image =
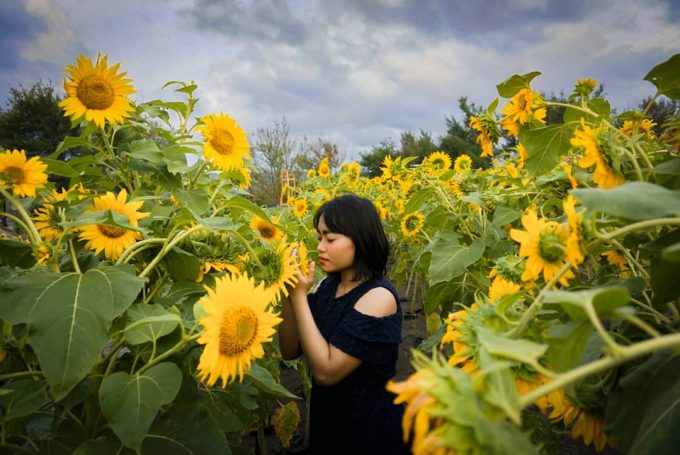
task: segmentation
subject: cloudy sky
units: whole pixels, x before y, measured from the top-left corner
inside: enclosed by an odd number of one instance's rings
[[[386,139],[397,139],[402,131],[423,129],[437,135],[444,133],[446,116],[462,117],[456,100],[463,95],[476,104],[486,105],[496,97],[495,85],[513,74],[537,70],[543,73],[533,84],[536,89],[550,93],[569,92],[576,78],[591,77],[604,83],[607,96],[618,109],[632,106],[653,92],[653,85],[641,80],[650,68],[680,51],[680,0],[448,0],[251,0],[0,0],[0,105],[4,106],[9,87],[28,86],[40,79],[61,87],[63,65],[74,62],[76,55],[96,56],[97,52],[108,53],[110,62],[119,62],[134,82],[137,101],[174,97],[170,90],[161,88],[169,79],[198,82],[199,114],[223,111],[233,116],[249,133],[285,118],[295,136],[320,137],[335,143],[352,159]]]

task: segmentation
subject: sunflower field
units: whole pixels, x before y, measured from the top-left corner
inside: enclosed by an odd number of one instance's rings
[[[180,100],[132,102],[133,82],[101,54],[95,60],[82,56],[66,67],[65,98],[60,104],[81,134],[66,138],[48,158],[27,158],[23,150],[0,150],[0,198],[6,227],[0,240],[0,453],[83,454],[252,453],[243,439],[255,434],[259,453],[266,453],[265,428],[273,426],[284,448],[300,425],[310,383],[304,361],[282,362],[277,343],[280,303],[300,268],[315,258],[316,233],[310,220],[316,208],[334,196],[351,192],[374,200],[392,244],[391,279],[402,284],[409,300],[423,291],[422,310],[428,324],[424,342],[412,351],[414,372],[408,379],[386,385],[405,406],[403,429],[415,454],[556,454],[570,437],[598,452],[612,449],[631,454],[671,454],[680,440],[680,358],[680,118],[656,126],[645,109],[613,114],[609,101],[596,95],[596,80],[578,80],[567,103],[548,101],[530,87],[538,72],[511,76],[497,86],[499,97],[470,121],[483,155],[494,158],[490,169],[473,168],[470,157],[434,153],[418,164],[410,158],[386,157],[380,177],[365,178],[357,162],[333,170],[325,159],[298,187],[288,188],[286,205],[264,209],[253,203],[248,191],[253,164],[246,132],[226,113],[195,116],[197,85],[173,80],[165,85]],[[680,53],[652,68],[644,78],[656,87],[656,96],[680,100]],[[297,398],[280,383],[283,368],[296,368],[303,380],[305,396]],[[517,139],[517,147],[501,152],[502,130]],[[548,110],[560,111],[560,122],[546,122]],[[69,184],[58,188],[47,176],[59,176]]]

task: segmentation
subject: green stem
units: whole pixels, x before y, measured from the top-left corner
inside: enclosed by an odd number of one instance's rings
[[[661,334],[641,319],[633,315],[625,313],[626,312],[621,312],[618,316],[636,326],[645,332],[652,337],[655,338],[661,337]]]
[[[24,231],[29,232],[29,229],[27,225],[19,218],[6,212],[0,212],[0,216],[3,216],[10,219],[20,226]]]
[[[632,163],[636,173],[639,181],[645,181],[642,171],[637,160],[635,156],[632,152],[627,149],[623,148],[616,148],[619,149],[629,158]]]
[[[167,281],[168,275],[167,273],[164,273],[156,282],[153,289],[151,291],[148,296],[144,299],[143,303],[148,304],[155,296]]]
[[[145,248],[143,248],[139,251],[134,251],[143,246],[151,244],[161,244],[165,243],[166,239],[160,238],[151,238],[137,242],[126,249],[117,260],[116,265],[128,262],[131,258]]]
[[[248,241],[239,233],[235,230],[231,232],[230,233],[230,234],[236,236],[246,248],[249,252],[251,255],[253,259],[260,269],[264,269],[264,267],[259,258],[253,249]]]
[[[657,92],[650,100],[643,110],[642,113],[643,116],[645,116],[650,108],[651,108],[656,100],[660,95],[660,92]]]
[[[632,232],[658,226],[669,225],[680,225],[680,217],[675,217],[671,218],[659,218],[650,220],[646,220],[631,224],[610,232],[602,234],[594,230],[595,233],[598,238],[587,245],[585,250],[590,250],[594,247],[602,243],[610,241],[615,238]]]
[[[80,269],[75,251],[72,240],[68,240],[70,254],[74,269],[76,273],[81,274],[82,274],[81,269]]]
[[[6,380],[20,378],[37,376],[44,377],[44,372],[37,370],[35,371],[25,371],[9,373],[4,374],[0,375],[0,381],[4,381]]]
[[[196,173],[189,183],[188,188],[189,191],[192,190],[195,184],[205,168],[207,167],[207,161],[203,160]]]
[[[655,309],[650,305],[640,301],[632,298],[631,301],[647,311],[652,315],[658,319],[658,320],[667,324],[673,321],[666,316],[660,312]]]
[[[201,335],[201,332],[182,339],[177,344],[154,359],[150,361],[139,369],[136,374],[141,375],[142,373],[161,361],[169,357],[182,349],[189,343],[194,340],[198,339]]]
[[[505,336],[513,337],[522,333],[529,322],[533,319],[535,315],[540,309],[542,305],[542,301],[546,293],[555,286],[564,273],[566,273],[571,267],[570,263],[566,263],[541,290],[528,309],[523,315],[518,324],[507,332]]]
[[[672,334],[648,340],[626,347],[621,347],[622,355],[616,357],[608,356],[561,374],[549,382],[537,388],[526,394],[519,397],[518,406],[522,409],[532,404],[539,398],[576,381],[601,371],[604,371],[629,360],[652,352],[656,350],[680,346],[680,334]]]
[[[617,344],[609,335],[602,325],[600,320],[593,306],[592,301],[587,301],[585,304],[585,310],[593,326],[608,347],[612,354],[616,356],[620,356],[622,352],[622,347]]]
[[[14,205],[24,221],[27,229],[27,233],[32,244],[36,246],[40,244],[41,240],[41,237],[31,218],[26,211],[19,201],[10,194],[4,189],[0,187],[0,193],[9,201]]]
[[[142,278],[147,276],[153,269],[172,248],[184,238],[188,235],[198,230],[204,228],[201,226],[194,226],[194,227],[182,232],[182,231],[171,241],[165,245],[163,247],[149,265],[140,273],[139,277]]]
[[[264,422],[260,422],[260,423],[257,428],[257,437],[258,453],[261,455],[266,455],[267,453],[266,441],[264,435]]]
[[[634,146],[636,150],[640,155],[645,163],[646,166],[651,170],[653,169],[653,165],[647,154],[639,143],[636,143]]]

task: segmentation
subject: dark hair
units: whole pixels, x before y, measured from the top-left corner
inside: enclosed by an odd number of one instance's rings
[[[389,244],[376,208],[371,201],[353,194],[346,194],[326,202],[316,211],[313,221],[314,226],[318,231],[319,217],[324,216],[324,222],[331,232],[349,236],[355,245],[355,280],[380,279],[386,274],[386,269],[389,253]]]

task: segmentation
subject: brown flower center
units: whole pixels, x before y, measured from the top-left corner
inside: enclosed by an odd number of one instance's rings
[[[275,229],[271,226],[262,226],[258,229],[260,233],[260,234],[263,238],[268,239],[274,238],[276,233]]]
[[[240,354],[249,348],[255,340],[258,327],[258,319],[256,313],[250,308],[240,306],[226,311],[223,316],[220,327],[219,348],[220,353],[227,356],[234,356]]]
[[[116,227],[100,224],[97,225],[100,232],[105,236],[111,238],[116,238],[120,237],[125,234],[126,230],[122,228]]]
[[[0,172],[0,177],[6,182],[11,185],[17,184],[19,183],[23,183],[25,179],[25,174],[23,169],[16,167],[7,167],[1,174]]]
[[[85,77],[78,83],[77,92],[77,97],[88,109],[101,110],[109,108],[114,103],[114,92],[110,83],[98,76],[92,74]]]
[[[210,141],[211,146],[215,149],[216,152],[222,155],[229,155],[233,153],[234,139],[232,135],[229,131],[222,129],[218,129],[214,131],[212,138],[211,137]]]

